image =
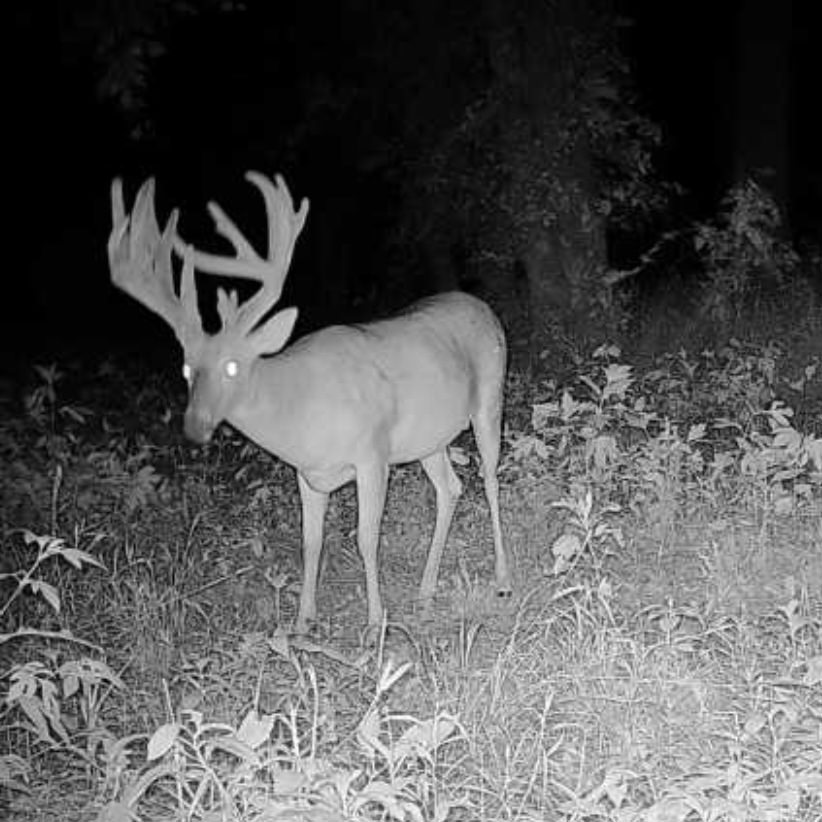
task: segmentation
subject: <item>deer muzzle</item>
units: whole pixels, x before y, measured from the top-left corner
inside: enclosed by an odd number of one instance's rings
[[[213,417],[205,410],[189,407],[185,413],[184,422],[184,433],[189,440],[201,445],[206,444],[211,438],[216,426]]]

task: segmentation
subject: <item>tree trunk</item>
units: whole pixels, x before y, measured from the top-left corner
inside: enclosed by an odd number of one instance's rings
[[[530,317],[529,350],[531,364],[537,364],[541,353],[555,345],[558,327],[578,327],[584,320],[592,296],[587,292],[607,263],[605,222],[591,210],[595,177],[592,156],[580,134],[571,138],[571,148],[565,143],[570,111],[577,115],[578,93],[571,39],[584,28],[585,4],[568,0],[553,4],[532,2],[517,16],[505,0],[489,0],[486,5],[489,59],[497,82],[508,102],[507,126],[501,138],[503,164],[509,173],[504,199],[511,204],[512,235],[515,239],[513,253],[525,274],[529,304],[523,315]]]

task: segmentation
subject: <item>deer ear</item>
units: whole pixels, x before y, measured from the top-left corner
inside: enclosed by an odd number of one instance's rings
[[[266,321],[248,337],[248,341],[257,355],[274,354],[283,348],[291,335],[298,315],[298,308],[292,307],[277,312]]]

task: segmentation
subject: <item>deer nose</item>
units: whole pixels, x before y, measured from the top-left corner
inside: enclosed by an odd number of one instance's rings
[[[215,427],[213,419],[207,412],[189,409],[186,412],[184,420],[184,432],[187,438],[198,444],[206,444],[210,439],[213,433]]]

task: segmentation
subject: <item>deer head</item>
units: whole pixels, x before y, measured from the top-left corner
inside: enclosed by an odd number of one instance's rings
[[[214,201],[207,205],[217,231],[231,243],[236,254],[231,258],[198,251],[183,241],[177,233],[178,210],[172,212],[161,234],[154,209],[154,180],[149,178],[139,191],[130,217],[126,212],[120,178],[111,184],[113,228],[108,241],[108,255],[113,283],[166,321],[177,336],[184,353],[183,374],[190,388],[184,427],[186,435],[195,442],[207,443],[217,426],[249,395],[252,373],[259,356],[280,352],[292,333],[297,316],[296,308],[283,309],[264,319],[279,300],[295,246],[306,219],[310,203],[305,198],[295,212],[292,197],[282,177],[276,176],[274,182],[257,172],[248,172],[245,177],[260,190],[265,200],[268,228],[268,255],[262,258],[221,208]],[[194,271],[257,280],[261,286],[253,296],[240,305],[236,292],[219,289],[217,306],[221,327],[215,335],[205,333],[198,307]],[[183,259],[179,295],[175,292],[171,250]]]

